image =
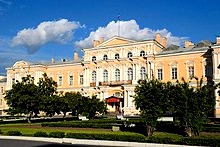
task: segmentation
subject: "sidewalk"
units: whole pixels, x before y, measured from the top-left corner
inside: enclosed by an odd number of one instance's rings
[[[190,147],[186,145],[177,145],[165,144],[147,143],[130,142],[116,141],[98,140],[93,140],[81,139],[63,138],[54,138],[38,137],[34,137],[16,136],[0,136],[0,139],[7,139],[12,140],[10,139],[18,140],[22,140],[37,141],[41,141],[55,143],[63,143],[67,144],[82,145],[94,145],[92,146],[99,145],[107,146],[128,147]]]

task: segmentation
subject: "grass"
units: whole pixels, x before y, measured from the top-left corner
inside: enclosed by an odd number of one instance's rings
[[[39,131],[42,131],[48,133],[56,131],[61,131],[67,133],[92,133],[109,134],[119,134],[123,135],[128,134],[135,134],[131,132],[113,132],[109,130],[105,129],[85,129],[87,130],[81,129],[68,128],[50,127],[41,127],[41,125],[39,124],[30,124],[26,123],[24,124],[10,124],[0,125],[0,130],[3,132],[2,135],[6,135],[8,131],[18,131],[22,132],[23,136],[33,136],[33,134]]]

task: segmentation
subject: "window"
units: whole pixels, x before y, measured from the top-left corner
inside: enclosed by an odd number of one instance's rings
[[[103,75],[103,80],[104,82],[108,81],[108,71],[106,70],[104,70]]]
[[[96,81],[96,71],[93,71],[92,74],[92,82],[95,83]]]
[[[2,99],[0,99],[0,105],[2,105]]]
[[[79,78],[79,82],[82,86],[83,82],[83,75],[80,75]]]
[[[142,57],[145,56],[145,51],[142,50],[140,53],[141,58]]]
[[[61,86],[62,84],[62,76],[59,76],[58,79],[58,86]]]
[[[117,54],[119,53],[115,54],[115,59],[119,59],[119,54]]]
[[[69,85],[73,85],[73,76],[71,74],[69,77]]]
[[[103,60],[108,60],[108,56],[106,55],[104,55],[103,58]]]
[[[94,55],[92,58],[92,61],[96,61],[96,57]]]
[[[194,76],[194,66],[189,66],[188,69],[189,78],[193,78]]]
[[[127,75],[128,73],[128,80],[133,80],[133,72],[132,68],[129,68],[128,71]]]
[[[141,80],[145,80],[146,78],[146,71],[145,67],[141,67],[140,72],[140,74]]]
[[[115,71],[115,81],[120,81],[120,71],[121,70],[117,69]]]
[[[2,86],[1,88],[1,92],[3,95],[4,91],[4,88]]]
[[[172,79],[177,79],[177,69],[178,68],[174,67],[172,69]]]
[[[15,78],[12,78],[12,84],[15,84]]]
[[[157,69],[158,80],[163,80],[163,70],[161,69]]]
[[[130,52],[128,52],[127,57],[130,58],[132,57],[132,53]]]

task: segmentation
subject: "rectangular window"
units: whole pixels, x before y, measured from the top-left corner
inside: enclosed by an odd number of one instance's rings
[[[158,72],[158,80],[163,80],[163,70],[162,69],[158,69],[157,74]]]
[[[69,77],[69,85],[73,85],[73,76],[71,74]]]
[[[194,66],[189,66],[188,68],[189,78],[193,78],[194,76]]]
[[[4,91],[4,88],[2,86],[1,88],[1,92],[3,95]]]
[[[2,105],[2,99],[0,99],[0,105]]]
[[[82,86],[83,82],[83,75],[80,75],[79,78],[79,82]]]
[[[15,78],[12,78],[12,84],[15,84]]]
[[[62,76],[59,76],[58,79],[58,86],[61,86],[62,84]]]
[[[172,79],[177,79],[177,69],[178,68],[174,67],[172,69]]]

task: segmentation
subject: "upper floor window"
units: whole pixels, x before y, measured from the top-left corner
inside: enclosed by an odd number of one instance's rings
[[[172,67],[172,77],[173,81],[175,79],[177,79],[177,67]]]
[[[141,58],[142,57],[145,56],[145,51],[142,50],[140,53]]]
[[[128,52],[127,57],[130,58],[132,57],[132,52]]]
[[[73,76],[71,74],[69,77],[69,85],[73,85]]]
[[[104,55],[103,58],[103,60],[108,60],[108,56],[106,55]]]
[[[103,80],[104,82],[108,81],[108,71],[106,70],[104,70],[103,75]]]
[[[119,59],[119,54],[117,54],[119,53],[115,54],[115,59]]]
[[[93,56],[92,59],[92,61],[96,61],[96,56]]]
[[[194,76],[194,66],[189,66],[188,69],[189,78],[193,78]]]
[[[1,92],[3,95],[4,91],[4,88],[2,86],[1,88]]]
[[[96,71],[93,71],[92,74],[92,82],[95,83],[96,81]]]
[[[140,72],[140,76],[141,80],[145,80],[146,78],[146,71],[145,67],[141,67]]]
[[[82,86],[83,82],[83,75],[80,75],[79,78],[79,82]]]
[[[132,68],[129,68],[128,71],[128,80],[133,80],[133,72]]]
[[[59,76],[58,79],[58,86],[61,86],[62,84],[62,76]]]
[[[163,69],[159,68],[161,69],[157,69],[157,72],[158,80],[163,80]]]
[[[120,71],[121,70],[117,69],[115,71],[115,81],[120,81]]]

